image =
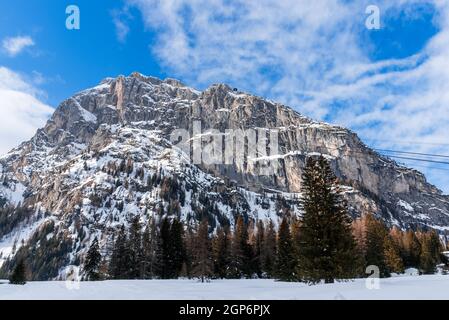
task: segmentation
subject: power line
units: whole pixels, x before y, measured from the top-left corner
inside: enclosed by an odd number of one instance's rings
[[[406,157],[392,155],[388,155],[388,157],[402,159],[418,161],[434,163],[445,164],[449,165],[449,162],[439,161],[428,159],[422,159],[418,158]]]
[[[406,144],[425,145],[446,146],[449,146],[449,144],[447,143],[443,143],[418,141],[397,140],[389,139],[365,139],[371,141],[388,142],[392,143],[390,142],[401,144]]]
[[[374,150],[382,152],[395,153],[403,154],[418,155],[434,157],[447,158],[449,158],[449,155],[432,154],[424,153],[413,152],[401,151],[385,149],[380,149],[374,148]]]
[[[418,167],[430,170],[436,170],[449,171],[449,168],[436,167],[428,166],[427,166],[423,164],[414,164],[412,165],[408,164],[408,166],[413,167],[412,170],[414,167]]]
[[[394,155],[380,154],[382,156],[389,158],[394,158],[407,160],[425,162],[449,165],[449,162],[433,160],[431,159],[424,159],[420,158],[408,157]],[[449,171],[449,168],[431,167],[421,165],[420,167],[428,169],[438,170]],[[361,151],[349,150],[344,151],[347,152],[354,154],[366,154],[366,152]],[[333,148],[329,147],[328,150],[343,150],[340,148]],[[410,151],[411,154],[424,155],[426,154],[415,153],[411,153]],[[376,151],[380,151],[383,149],[371,149]],[[449,158],[449,156],[445,156],[441,155],[441,156]],[[358,156],[352,155],[350,156],[354,157]],[[418,165],[410,165],[413,166],[420,166]],[[402,151],[396,151],[399,152],[404,152]],[[319,153],[323,153],[318,151],[317,151]],[[343,155],[340,156],[344,156],[344,153]],[[392,151],[394,150],[389,150]]]

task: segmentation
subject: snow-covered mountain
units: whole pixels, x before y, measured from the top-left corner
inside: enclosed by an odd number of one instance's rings
[[[11,258],[20,250],[34,256],[37,279],[49,279],[65,275],[78,265],[94,236],[98,236],[103,248],[107,248],[117,227],[139,214],[143,220],[164,215],[177,216],[187,222],[197,221],[206,216],[212,226],[227,224],[233,225],[237,215],[243,215],[250,220],[271,219],[276,223],[285,214],[300,214],[299,205],[302,169],[308,156],[321,154],[328,158],[343,187],[351,212],[355,216],[365,212],[373,212],[387,222],[401,227],[428,226],[442,231],[449,229],[449,197],[427,182],[421,172],[401,166],[370,149],[351,130],[311,120],[283,105],[241,92],[222,84],[214,85],[202,92],[192,89],[173,79],[160,80],[134,73],[128,77],[107,78],[97,86],[79,93],[63,102],[43,128],[38,130],[34,137],[0,158],[0,264]],[[276,132],[277,152],[253,152],[246,138],[239,149],[236,143],[232,149],[238,156],[222,162],[210,162],[202,155],[199,162],[193,161],[190,152],[194,144],[176,144],[173,138],[188,133],[186,142],[199,141],[199,146],[206,148],[215,137],[221,139],[233,132],[254,130],[256,142],[273,140],[273,136],[261,132]],[[268,164],[272,171],[261,170]],[[219,153],[219,158],[226,159],[226,154]],[[197,134],[198,123],[202,133]]]

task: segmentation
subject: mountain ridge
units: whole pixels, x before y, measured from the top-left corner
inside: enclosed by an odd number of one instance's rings
[[[94,234],[104,246],[110,241],[114,231],[120,224],[127,224],[134,215],[140,215],[144,222],[152,217],[175,216],[193,223],[206,215],[213,227],[224,224],[233,225],[236,216],[243,215],[249,221],[260,219],[277,221],[285,215],[300,215],[301,174],[307,157],[321,154],[327,157],[341,183],[352,217],[370,211],[389,224],[405,228],[434,228],[442,232],[449,229],[449,197],[428,182],[420,171],[401,166],[366,146],[352,130],[312,120],[284,105],[233,89],[226,84],[215,84],[201,92],[170,78],[163,80],[135,72],[130,75],[103,79],[99,85],[82,91],[63,101],[43,128],[39,129],[35,136],[0,158],[0,207],[4,209],[15,207],[25,208],[20,216],[13,210],[7,214],[8,227],[0,230],[0,263],[12,258],[19,249],[45,242],[50,252],[55,251],[53,243],[68,243],[62,259],[37,275],[42,278],[61,277],[82,258]],[[233,149],[243,157],[242,163],[234,159],[229,163],[195,163],[170,139],[176,130],[184,130],[193,140],[200,138],[201,147],[206,146],[217,136],[226,138],[226,130],[255,130],[257,142],[262,138],[260,129],[277,131],[279,153],[250,156],[251,151],[246,144],[241,150]],[[265,163],[276,165],[272,174],[259,174]],[[194,135],[195,123],[200,123],[202,131],[200,136]],[[46,254],[34,252],[37,256],[44,260]]]

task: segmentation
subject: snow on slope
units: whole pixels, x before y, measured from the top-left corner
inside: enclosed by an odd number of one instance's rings
[[[418,225],[429,226],[442,231],[449,229],[449,199],[433,186],[429,185],[422,174],[398,165],[392,161],[382,157],[362,143],[355,134],[343,128],[311,120],[285,106],[245,93],[235,92],[228,86],[220,84],[212,86],[202,92],[192,89],[173,79],[162,80],[134,73],[128,77],[107,78],[94,88],[85,90],[62,102],[46,125],[31,139],[0,158],[0,206],[20,206],[28,210],[51,217],[55,228],[29,228],[19,225],[30,221],[18,221],[10,225],[7,234],[0,234],[0,259],[13,258],[12,248],[16,240],[24,240],[23,254],[38,246],[39,239],[54,239],[46,250],[56,250],[62,238],[65,242],[65,252],[57,253],[61,260],[52,265],[51,275],[41,272],[34,274],[35,279],[47,279],[63,274],[82,259],[95,235],[99,237],[102,246],[110,242],[116,228],[122,224],[126,226],[133,215],[140,215],[143,223],[151,217],[178,216],[185,222],[194,223],[207,211],[212,227],[228,224],[232,227],[237,216],[241,215],[253,222],[258,219],[271,220],[276,224],[286,214],[300,215],[299,204],[303,166],[307,157],[322,154],[326,156],[343,184],[343,195],[347,198],[351,215],[357,216],[364,212],[373,212],[389,224],[405,228]],[[248,166],[237,162],[232,165],[195,165],[170,142],[174,130],[182,129],[190,134],[196,121],[201,121],[202,134],[195,134],[205,145],[213,137],[225,135],[227,130],[279,130],[279,152],[251,156],[247,151],[241,152],[248,162]],[[267,175],[260,172],[268,160],[276,165],[276,171]],[[33,270],[42,270],[40,265],[35,265]],[[38,260],[42,265],[45,256]],[[5,263],[2,268],[12,267]]]
[[[23,286],[13,286],[6,283],[0,284],[0,300],[25,299],[76,300],[80,299],[95,300],[105,299],[110,300],[127,299],[144,300],[203,300],[207,299],[218,300],[348,300],[363,300],[394,299],[404,300],[427,299],[449,299],[449,276],[436,275],[428,276],[406,276],[381,279],[379,289],[367,289],[365,283],[366,279],[359,279],[349,282],[311,286],[301,283],[276,282],[272,280],[215,280],[209,283],[201,283],[195,280],[151,280],[88,282],[30,282]]]

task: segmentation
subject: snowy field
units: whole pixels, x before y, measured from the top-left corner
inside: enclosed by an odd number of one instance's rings
[[[0,281],[0,300],[13,299],[54,299],[58,300],[77,299],[86,299],[90,300],[103,299],[127,299],[150,300],[180,299],[197,300],[205,299],[218,300],[268,300],[281,299],[285,300],[300,299],[326,299],[330,300],[361,299],[449,299],[449,276],[436,275],[428,276],[404,276],[380,280],[379,289],[367,289],[366,279],[358,279],[350,282],[310,286],[300,283],[292,283],[276,282],[272,280],[215,280],[208,283],[200,283],[194,280],[155,280],[115,281],[70,283],[62,282],[30,282],[23,286],[13,286],[4,281]]]

